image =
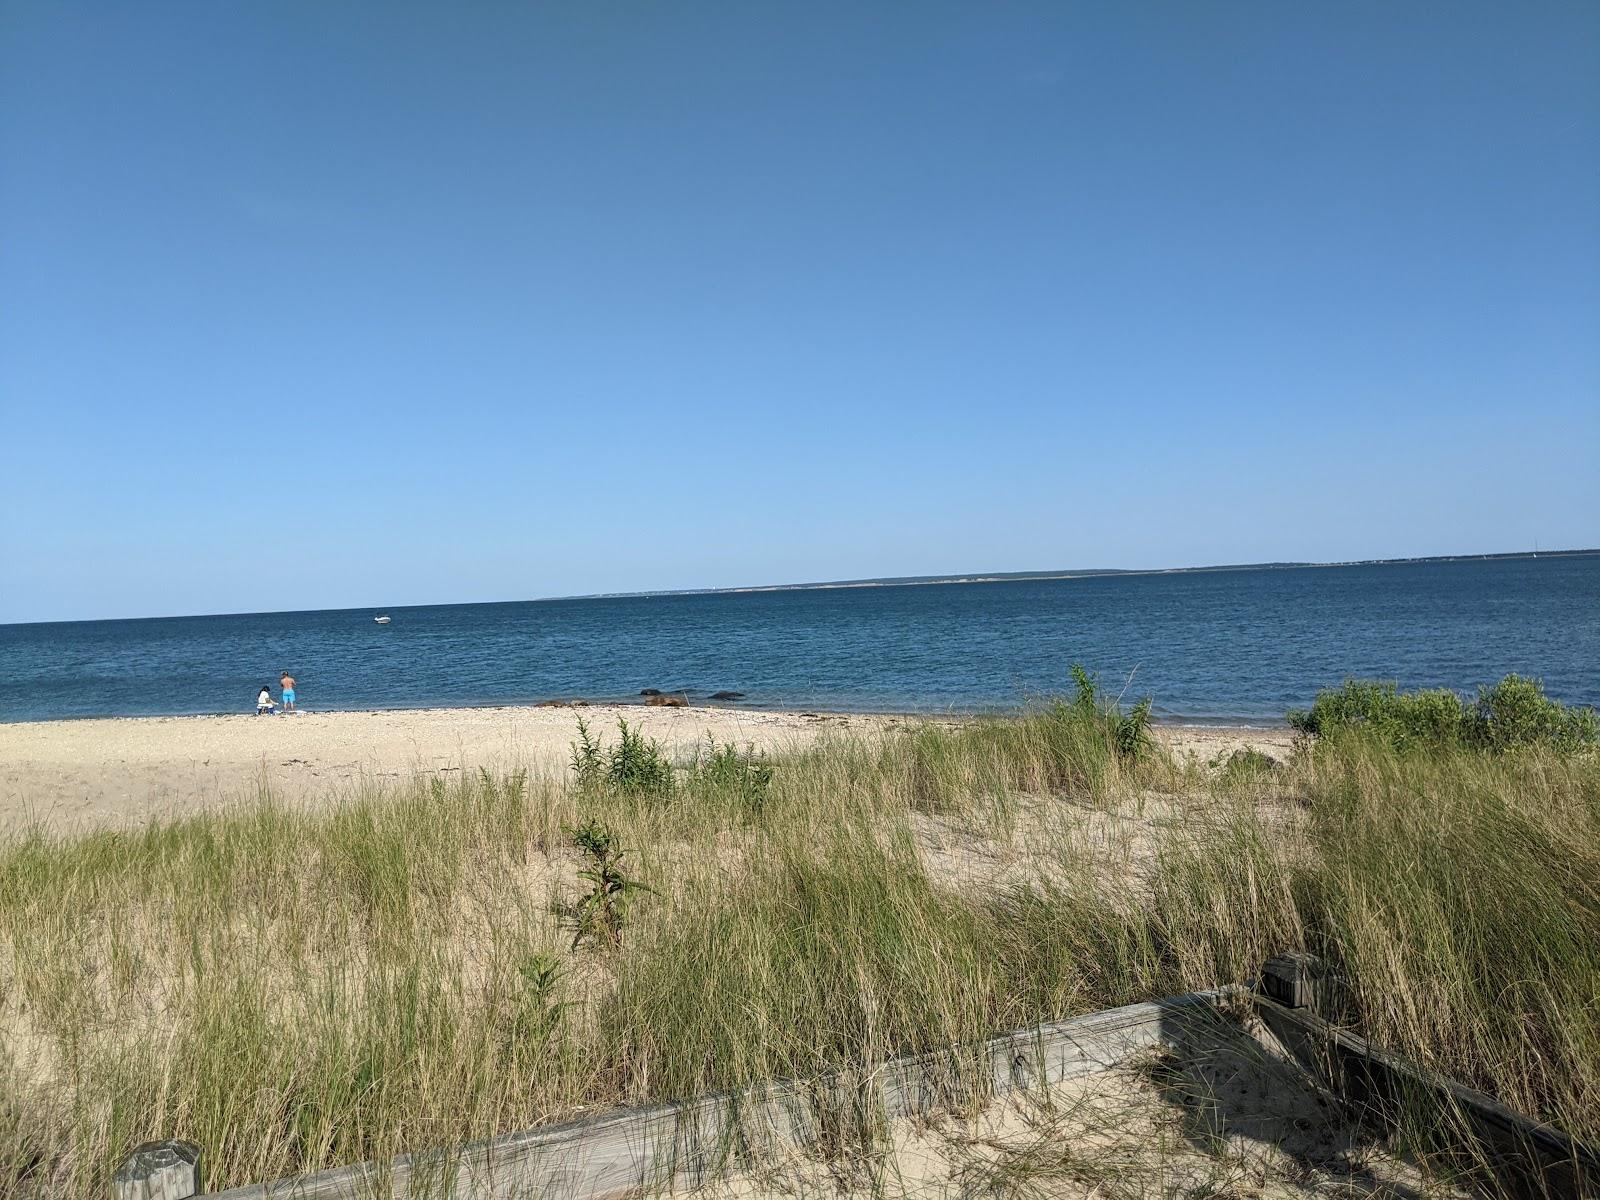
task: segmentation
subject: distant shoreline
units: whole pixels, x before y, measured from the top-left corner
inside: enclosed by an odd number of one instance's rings
[[[997,572],[761,585],[744,585],[732,587],[596,593],[543,598],[549,600],[625,599],[642,597],[723,595],[799,591],[1047,581],[1269,570],[1285,570],[1492,561],[1507,561],[1600,555],[1600,548],[1559,550],[1535,550],[1479,554],[1317,562],[1293,561],[1162,568],[1101,568],[1035,572]]]
[[[238,612],[182,613],[137,616],[0,622],[0,629],[28,627],[240,617],[287,616],[326,612],[391,612],[475,606],[558,603],[576,601],[642,599],[681,596],[707,596],[831,590],[1123,578],[1232,572],[1438,564],[1600,556],[1600,548],[1553,550],[1531,550],[1491,553],[1322,562],[1293,561],[1158,568],[1093,568],[1028,572],[971,572],[955,574],[701,588],[548,595],[522,599],[350,605],[327,608]]]

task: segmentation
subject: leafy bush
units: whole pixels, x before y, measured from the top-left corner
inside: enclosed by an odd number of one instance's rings
[[[1148,734],[1152,701],[1151,697],[1144,697],[1126,714],[1114,712],[1113,739],[1118,753],[1127,758],[1138,758],[1143,756],[1150,746]]]
[[[1290,711],[1286,719],[1299,731],[1326,737],[1361,730],[1400,750],[1419,748],[1440,749],[1462,746],[1500,753],[1523,747],[1546,746],[1566,753],[1600,742],[1594,709],[1567,706],[1545,696],[1539,682],[1512,674],[1491,688],[1480,687],[1475,706],[1447,688],[1401,692],[1394,682],[1349,679],[1338,689],[1320,690],[1311,709]]]
[[[1460,696],[1446,688],[1402,693],[1394,682],[1349,679],[1338,689],[1320,690],[1310,711],[1296,710],[1287,714],[1287,721],[1299,731],[1319,735],[1329,735],[1351,729],[1366,729],[1399,749],[1414,746],[1444,746],[1460,743],[1466,710]]]

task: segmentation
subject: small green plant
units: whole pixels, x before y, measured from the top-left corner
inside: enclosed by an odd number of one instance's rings
[[[624,853],[614,833],[603,825],[591,820],[575,830],[570,830],[573,845],[583,853],[588,864],[578,875],[590,884],[590,890],[565,912],[574,928],[573,950],[586,941],[613,947],[620,946],[632,903],[640,893],[653,894],[653,889],[626,874],[621,863]]]
[[[1070,669],[1075,687],[1075,694],[1072,706],[1075,711],[1089,717],[1098,715],[1101,705],[1098,681],[1080,664],[1073,663]]]
[[[581,717],[578,722],[579,740],[571,745],[571,766],[580,788],[589,791],[605,788],[636,795],[668,796],[672,793],[674,781],[672,765],[658,743],[629,726],[625,719],[619,719],[620,740],[617,746],[606,751],[599,736],[593,734]]]
[[[758,812],[764,805],[774,772],[764,753],[757,753],[749,744],[742,751],[731,743],[719,745],[709,733],[705,746],[697,750],[688,770],[689,785],[702,792],[730,798],[749,811]]]
[[[1150,750],[1149,728],[1152,698],[1144,697],[1124,714],[1119,702],[1104,698],[1097,680],[1078,664],[1072,664],[1071,671],[1076,693],[1067,711],[1075,718],[1094,722],[1103,729],[1118,756],[1128,760],[1139,760]]]
[[[1128,759],[1142,758],[1149,748],[1149,730],[1152,701],[1150,697],[1144,697],[1125,715],[1115,708],[1111,711],[1110,718],[1112,722],[1114,743],[1119,754]]]
[[[580,717],[577,722],[579,741],[571,744],[571,765],[579,787],[584,790],[594,790],[604,783],[606,775],[606,763],[598,736],[592,734],[586,722]]]
[[[513,1032],[519,1041],[536,1046],[544,1046],[555,1036],[571,1003],[562,1001],[557,998],[564,971],[560,961],[553,955],[543,952],[528,955],[517,967],[523,985]]]
[[[620,744],[610,752],[608,767],[608,782],[618,790],[638,794],[669,795],[673,786],[673,774],[671,764],[656,741],[645,738],[642,733],[630,728],[625,720],[619,718]]]

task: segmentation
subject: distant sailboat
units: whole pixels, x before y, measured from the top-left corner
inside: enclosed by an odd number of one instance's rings
[[[386,624],[390,623],[391,619],[388,615],[377,615],[374,619],[377,624]]]

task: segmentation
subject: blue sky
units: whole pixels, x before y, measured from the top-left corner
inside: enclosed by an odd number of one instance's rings
[[[0,621],[415,603],[944,572],[1374,557],[1600,544],[1600,7],[1592,3],[1152,4],[39,4],[10,0],[0,10],[0,539]]]

